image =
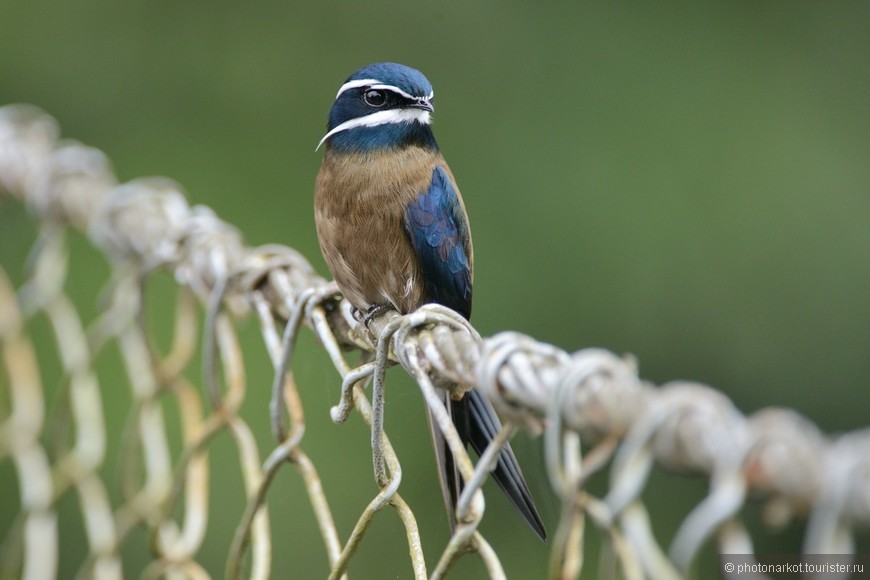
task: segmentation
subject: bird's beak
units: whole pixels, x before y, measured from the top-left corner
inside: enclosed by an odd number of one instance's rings
[[[429,99],[424,98],[414,102],[410,106],[411,108],[415,108],[423,110],[430,112],[434,112],[434,107]]]

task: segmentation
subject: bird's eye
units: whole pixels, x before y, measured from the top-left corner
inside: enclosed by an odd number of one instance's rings
[[[369,106],[376,107],[381,107],[385,105],[387,101],[386,95],[383,91],[371,89],[366,91],[363,96],[365,101]]]

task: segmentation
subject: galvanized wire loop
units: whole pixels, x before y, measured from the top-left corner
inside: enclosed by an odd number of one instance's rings
[[[394,507],[405,530],[414,578],[426,578],[427,570],[414,513],[399,493],[403,470],[384,428],[385,370],[396,362],[414,377],[453,454],[466,487],[458,503],[456,528],[430,576],[439,579],[468,550],[478,553],[492,578],[506,576],[495,551],[478,531],[486,503],[479,487],[498,452],[518,427],[541,433],[549,479],[563,506],[549,573],[574,578],[582,571],[586,521],[601,532],[609,561],[628,578],[679,578],[685,573],[704,541],[715,536],[721,549],[748,553],[754,548],[740,513],[751,493],[763,501],[763,520],[775,528],[809,513],[803,546],[805,552],[853,552],[856,529],[870,523],[870,435],[864,430],[829,438],[793,410],[765,409],[747,418],[720,391],[694,383],[671,383],[660,388],[639,379],[634,360],[595,348],[572,353],[510,331],[483,339],[464,318],[436,304],[404,316],[386,315],[363,327],[334,284],[321,278],[298,251],[277,244],[248,248],[239,231],[203,206],[190,206],[180,185],[163,177],[118,183],[104,154],[78,143],[60,140],[56,121],[32,106],[0,107],[0,197],[17,199],[37,222],[40,235],[30,254],[27,278],[16,291],[0,267],[0,384],[8,385],[8,408],[0,418],[0,460],[9,458],[19,479],[19,513],[0,546],[0,576],[52,578],[58,571],[58,502],[74,492],[82,507],[87,549],[79,574],[121,577],[121,547],[137,525],[147,528],[153,556],[143,575],[207,575],[196,559],[206,535],[210,468],[206,451],[219,432],[233,440],[247,504],[228,552],[227,576],[270,577],[272,548],[267,502],[271,482],[280,467],[290,464],[303,481],[323,542],[332,578],[343,577],[377,514]],[[376,490],[344,543],[333,519],[317,469],[305,449],[305,417],[291,368],[296,336],[305,326],[315,333],[342,381],[342,398],[330,413],[337,423],[356,411],[370,426]],[[275,371],[270,412],[275,441],[264,463],[241,409],[246,396],[245,360],[236,333],[236,318],[254,312]],[[662,549],[642,501],[649,473],[656,465],[709,480],[709,495],[686,515],[668,551]],[[68,229],[81,231],[110,259],[112,278],[102,314],[85,325],[67,291]],[[474,466],[445,411],[440,390],[480,389],[506,421],[495,443]],[[165,356],[157,352],[146,319],[144,294],[152,274],[166,270],[179,287],[172,348]],[[105,391],[93,359],[111,343],[118,346],[131,401],[125,432],[108,434],[102,404]],[[120,496],[114,503],[103,474],[108,436],[122,440]],[[52,362],[63,371],[58,411],[50,414],[38,368]],[[203,383],[199,388],[187,379],[198,335],[198,303],[205,308]],[[43,315],[50,323],[56,346],[36,353],[30,338],[30,320]],[[173,459],[164,406],[177,407],[181,421],[181,456]],[[585,489],[589,475],[610,465],[610,487],[602,499]],[[343,357],[348,350],[361,350],[375,357],[353,369]],[[364,384],[373,378],[373,405],[365,397]],[[185,512],[173,519],[178,504]]]

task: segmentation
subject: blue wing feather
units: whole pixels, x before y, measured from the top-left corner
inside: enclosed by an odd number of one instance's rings
[[[405,226],[420,265],[429,301],[448,306],[469,319],[471,311],[472,284],[471,275],[471,249],[467,218],[449,176],[441,166],[435,166],[429,187],[407,205],[405,213]],[[457,402],[448,397],[451,416],[463,443],[472,446],[480,456],[501,427],[493,408],[478,391],[472,390]],[[546,532],[512,450],[508,444],[500,454],[492,476],[541,539],[546,539]],[[448,506],[448,512],[453,513],[462,486],[450,450],[441,436],[436,436],[437,428],[433,428],[433,435],[440,464],[439,471]]]
[[[469,236],[467,218],[449,176],[441,166],[436,166],[433,171],[430,186],[406,207],[405,226],[420,264],[429,300],[452,308],[467,318],[470,318],[472,289]]]

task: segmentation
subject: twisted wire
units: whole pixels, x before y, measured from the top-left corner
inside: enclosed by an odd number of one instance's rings
[[[747,417],[722,393],[700,383],[674,382],[658,387],[640,379],[633,359],[594,348],[571,353],[511,331],[483,338],[457,314],[434,305],[405,316],[388,313],[362,328],[334,285],[319,277],[301,254],[285,246],[246,247],[239,232],[204,206],[189,207],[179,185],[167,179],[144,179],[118,184],[103,153],[75,142],[60,141],[56,121],[31,106],[0,107],[0,194],[18,198],[42,225],[46,242],[33,273],[34,288],[42,289],[17,307],[0,276],[0,333],[8,375],[14,375],[13,412],[0,423],[0,456],[11,454],[21,478],[56,486],[46,491],[35,488],[22,499],[22,527],[56,534],[50,498],[67,485],[77,485],[93,516],[112,519],[93,467],[101,462],[100,434],[87,436],[88,447],[71,456],[78,464],[49,466],[37,437],[42,421],[37,372],[21,353],[30,348],[21,332],[22,313],[43,310],[67,328],[81,328],[61,291],[64,278],[63,247],[57,232],[68,226],[82,230],[114,263],[126,288],[95,327],[92,335],[118,338],[129,364],[154,363],[129,370],[140,381],[133,385],[141,447],[153,485],[146,480],[113,517],[119,530],[114,538],[91,537],[91,566],[116,566],[117,542],[133,524],[148,518],[147,505],[170,506],[185,485],[202,486],[201,470],[208,470],[201,450],[218,429],[228,429],[237,441],[250,502],[229,555],[229,576],[240,575],[240,559],[254,537],[254,577],[267,577],[270,546],[264,500],[275,469],[287,462],[301,472],[315,509],[334,578],[341,577],[372,520],[385,505],[395,507],[406,528],[415,578],[427,577],[414,515],[398,493],[402,469],[383,430],[383,371],[388,364],[398,363],[414,377],[457,459],[466,486],[457,513],[457,528],[430,577],[442,577],[464,551],[476,551],[493,577],[505,576],[496,555],[476,529],[486,509],[479,484],[493,464],[496,448],[475,465],[466,454],[435,393],[436,388],[480,389],[506,421],[497,441],[503,445],[518,428],[542,434],[549,478],[563,508],[553,547],[550,575],[574,578],[582,568],[582,540],[587,522],[601,529],[626,577],[676,578],[685,574],[702,543],[715,535],[720,551],[750,552],[753,546],[739,515],[750,494],[765,499],[765,519],[773,526],[808,513],[803,549],[807,552],[853,552],[855,529],[870,524],[870,428],[835,437],[825,436],[807,419],[788,409],[764,409]],[[356,408],[371,425],[375,476],[380,491],[361,516],[347,542],[342,546],[312,463],[302,449],[304,419],[291,369],[294,340],[304,326],[318,335],[343,382],[342,399],[330,413],[339,422]],[[154,269],[166,269],[186,292],[207,306],[205,392],[214,412],[207,420],[190,415],[186,460],[176,472],[166,463],[158,398],[169,390],[182,406],[200,396],[177,372],[191,357],[189,324],[179,324],[177,349],[156,361],[136,317],[142,294],[135,281]],[[235,414],[244,397],[244,380],[230,317],[250,311],[256,312],[276,374],[271,412],[277,447],[262,466],[245,423]],[[641,498],[649,475],[654,465],[707,478],[710,492],[684,519],[668,550],[659,547]],[[172,565],[197,569],[190,552],[201,540],[204,515],[191,508],[181,529],[165,515],[151,523],[160,558],[154,564],[155,574]],[[86,350],[61,351],[65,369],[77,401],[99,399]],[[610,486],[605,498],[596,498],[585,492],[584,481],[610,463]],[[342,355],[347,348],[373,353],[373,361],[353,370]],[[374,409],[362,390],[369,379],[374,381]],[[27,566],[52,565],[35,561],[25,549]],[[218,378],[217,361],[223,363],[223,382]],[[179,311],[193,309],[193,297]],[[76,418],[82,429],[90,419]]]

